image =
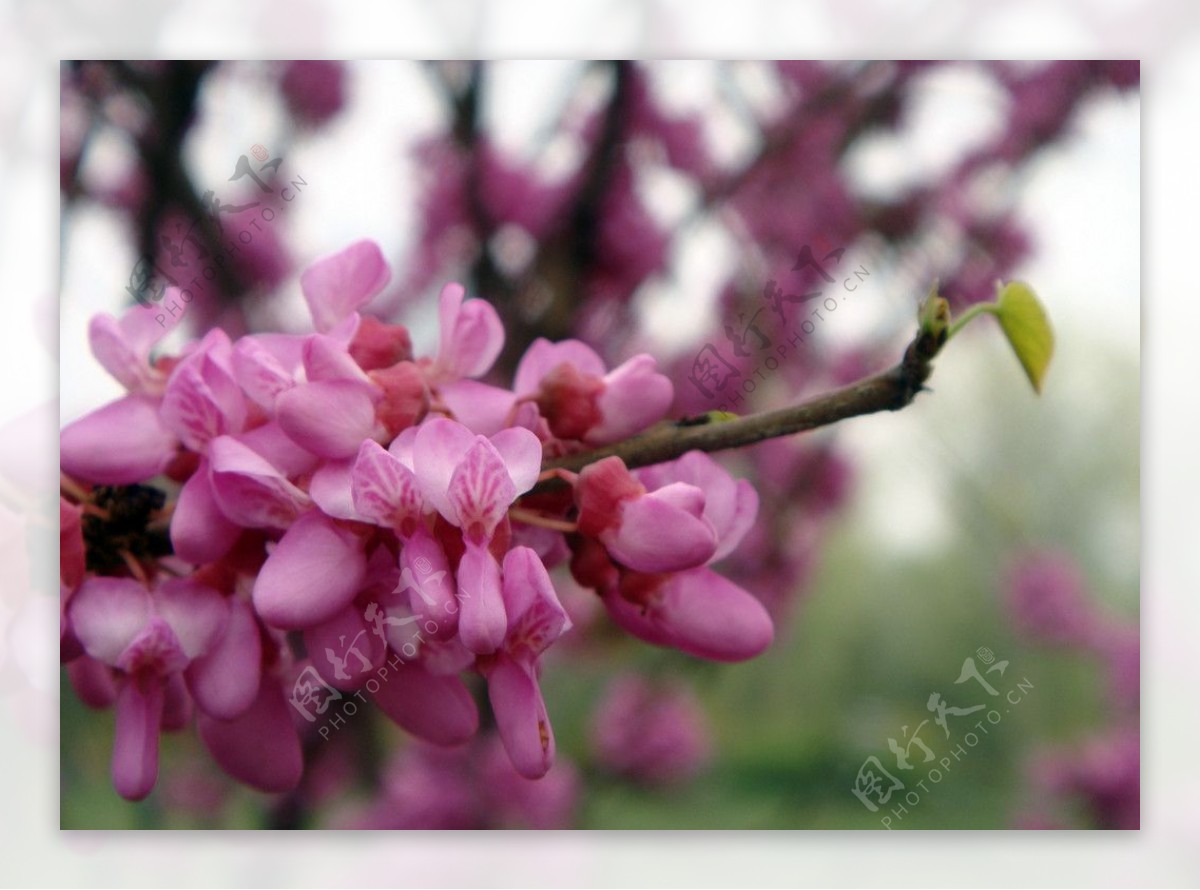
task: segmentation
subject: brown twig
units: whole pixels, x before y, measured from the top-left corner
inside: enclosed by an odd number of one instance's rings
[[[900,363],[892,368],[796,405],[726,421],[660,423],[642,434],[609,446],[545,461],[543,471],[561,469],[577,472],[590,464],[610,456],[618,456],[630,469],[675,459],[692,450],[711,452],[750,445],[767,439],[795,434],[829,425],[845,419],[886,410],[893,411],[906,407],[922,389],[932,370],[931,362],[946,340],[944,330],[937,334],[922,330],[908,346]],[[546,478],[535,485],[530,495],[553,490],[566,484],[559,478]]]

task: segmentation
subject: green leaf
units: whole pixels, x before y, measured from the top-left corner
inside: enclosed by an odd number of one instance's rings
[[[1010,282],[999,288],[995,313],[1009,342],[1036,392],[1040,394],[1044,378],[1054,350],[1054,334],[1045,310],[1031,288],[1023,282]]]

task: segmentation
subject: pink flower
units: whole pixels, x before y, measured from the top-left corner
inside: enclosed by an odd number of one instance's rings
[[[664,417],[674,397],[674,389],[669,379],[657,371],[655,359],[647,354],[638,354],[607,374],[602,359],[587,345],[575,339],[555,343],[539,338],[529,347],[517,368],[514,384],[517,397],[533,397],[555,436],[564,439],[577,439],[595,445],[618,441],[644,429]]]
[[[98,577],[86,579],[69,603],[71,626],[87,654],[119,671],[112,770],[113,783],[119,794],[134,801],[150,793],[157,779],[159,730],[164,721],[168,682],[211,647],[227,622],[228,604],[217,592],[187,579],[171,579],[160,584],[153,593],[133,579]]]
[[[465,292],[461,285],[452,283],[443,288],[439,297],[439,313],[440,335],[438,351],[429,372],[431,382],[453,381],[462,378],[478,378],[491,368],[504,344],[504,330],[496,310],[484,300],[469,300],[464,302]]]
[[[131,393],[149,396],[161,396],[165,381],[165,374],[150,362],[150,350],[169,330],[157,321],[155,310],[137,304],[125,312],[119,320],[106,313],[99,313],[90,320],[88,331],[90,348],[99,363]]]
[[[617,563],[633,570],[645,572],[671,572],[704,564],[716,554],[718,539],[712,524],[704,518],[705,494],[701,488],[684,483],[673,483],[651,493],[629,473],[621,459],[613,456],[589,465],[580,473],[576,489],[580,533],[600,539]]]
[[[1096,616],[1087,594],[1083,578],[1074,561],[1060,553],[1034,552],[1025,554],[1010,568],[1006,580],[1007,595],[1010,611],[1019,631],[1041,642],[1082,644],[1089,640],[1096,626]]]
[[[252,704],[234,718],[223,720],[201,712],[197,719],[197,728],[201,740],[221,769],[233,778],[263,792],[278,793],[290,790],[298,784],[303,774],[304,766],[300,739],[282,686],[278,678],[271,676],[262,679]]]
[[[688,689],[658,689],[634,675],[627,675],[612,683],[597,706],[593,720],[593,735],[598,759],[611,771],[652,784],[669,783],[689,779],[702,769],[711,755],[710,733],[704,712]]]
[[[489,549],[498,527],[507,521],[506,512],[518,495],[532,487],[541,469],[541,443],[532,432],[519,428],[506,429],[489,438],[475,434],[459,423],[445,419],[433,419],[421,425],[412,441],[413,468],[425,499],[449,522],[461,530],[466,549],[457,569],[458,594],[462,602],[458,633],[469,650],[481,654],[493,652],[503,640],[507,625],[498,561]]]
[[[391,277],[391,271],[377,244],[369,240],[361,240],[342,250],[313,262],[301,275],[301,288],[318,332],[342,335],[349,329],[348,341],[358,323],[357,311],[364,306],[386,286]]]
[[[304,629],[328,620],[352,602],[363,585],[367,565],[362,542],[358,536],[316,511],[310,511],[296,520],[287,530],[271,552],[255,579],[253,590],[253,606],[267,624],[285,630]]]
[[[570,620],[559,602],[546,570],[534,551],[526,547],[516,547],[506,554],[503,567],[503,593],[508,623],[501,650],[480,666],[488,682],[489,695],[502,741],[516,770],[525,778],[541,778],[554,762],[554,737],[537,679],[539,656],[570,627]]]
[[[121,485],[142,482],[159,474],[175,454],[178,443],[176,438],[162,421],[156,400],[146,396],[128,395],[104,406],[67,425],[60,434],[60,463],[63,471],[73,477],[95,483]]]
[[[704,455],[688,454],[679,460],[637,471],[649,485],[662,485],[651,492],[628,471],[618,457],[610,457],[590,465],[580,473],[576,489],[580,532],[585,539],[577,545],[571,569],[580,583],[597,588],[612,618],[630,633],[653,644],[673,647],[698,657],[721,661],[739,661],[759,655],[773,640],[773,623],[761,602],[744,589],[707,568],[707,564],[728,554],[749,530],[757,512],[758,498],[748,483],[735,483],[719,465]],[[589,539],[604,547],[600,553]]]

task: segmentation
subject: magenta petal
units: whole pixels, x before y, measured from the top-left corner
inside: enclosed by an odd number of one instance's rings
[[[175,555],[188,562],[199,564],[214,562],[224,556],[241,532],[240,526],[228,519],[218,504],[213,493],[210,467],[207,460],[202,459],[200,465],[181,489],[170,523],[170,537]]]
[[[640,605],[630,602],[615,591],[602,596],[602,601],[610,616],[617,625],[637,638],[654,645],[668,647],[673,645],[671,636],[652,615]]]
[[[253,588],[253,604],[265,622],[283,630],[303,629],[328,619],[350,603],[361,588],[366,574],[366,562],[361,541],[351,532],[337,526],[319,513],[310,512],[299,518],[276,545],[260,571]]]
[[[456,601],[455,575],[451,572],[443,548],[422,524],[402,546],[399,559],[399,566],[401,573],[398,591],[402,593],[408,590],[410,603],[415,613],[423,617],[422,627],[427,626],[427,621],[433,621],[437,629],[432,635],[439,639],[448,639],[457,628],[459,607]]]
[[[182,674],[173,673],[166,676],[164,686],[164,700],[159,729],[163,732],[178,732],[190,724],[193,713],[193,704]]]
[[[491,437],[490,441],[502,458],[518,495],[533,487],[541,471],[542,453],[541,442],[535,434],[529,430],[517,427],[502,430]]]
[[[315,504],[327,515],[335,518],[361,521],[364,517],[356,510],[353,499],[351,481],[354,458],[325,461],[311,477],[309,484],[309,494]]]
[[[301,288],[318,331],[328,331],[345,318],[365,305],[386,286],[391,277],[391,271],[379,247],[375,242],[363,239],[334,254],[316,260],[300,275]]]
[[[254,336],[240,338],[233,350],[231,362],[235,380],[251,400],[269,411],[273,411],[276,396],[295,385],[294,374],[286,369],[276,356]]]
[[[542,653],[555,640],[571,627],[571,623],[557,596],[545,566],[530,547],[519,546],[511,549],[505,556],[503,566],[503,593],[508,622],[508,630],[504,648],[513,654],[522,654],[531,659]]]
[[[181,362],[170,375],[159,410],[163,421],[191,450],[201,451],[209,441],[218,436],[240,432],[245,422],[246,408],[243,394],[218,357],[207,352],[198,352]]]
[[[185,672],[188,684],[198,707],[207,714],[220,719],[230,719],[244,712],[256,698],[261,676],[262,644],[258,625],[248,604],[235,599],[231,604],[230,615],[223,634],[210,651],[191,663]]]
[[[769,646],[773,638],[773,626],[770,616],[760,601],[742,588],[720,575],[706,568],[697,568],[672,576],[661,588],[659,599],[651,608],[655,620],[669,637],[673,646],[695,656],[712,660],[732,662],[745,660],[757,656]]]
[[[347,346],[330,336],[315,334],[306,338],[303,351],[304,363],[307,380],[313,382],[324,380],[351,380],[370,384],[370,378],[350,355]]]
[[[281,394],[276,401],[277,418],[281,428],[298,444],[320,456],[328,458],[353,457],[364,439],[371,438],[375,428],[375,409],[370,386],[359,382],[344,380],[329,380],[300,385]]]
[[[286,700],[278,681],[264,676],[253,704],[238,717],[227,721],[217,719],[202,712],[197,715],[197,726],[201,740],[222,770],[234,778],[261,791],[275,793],[287,791],[295,787],[302,777],[304,766],[299,736]]]
[[[320,461],[313,453],[296,444],[282,429],[277,422],[272,421],[240,434],[235,438],[265,460],[283,476],[292,478],[312,472]]]
[[[129,678],[119,688],[116,704],[115,731],[111,769],[114,787],[121,796],[129,800],[141,800],[148,795],[156,783],[158,770],[159,736],[164,700],[163,679],[149,676],[141,678]]]
[[[553,733],[540,689],[531,667],[501,656],[487,672],[488,693],[502,742],[516,771],[527,779],[538,779],[545,775],[553,764],[555,755],[555,745]]]
[[[416,523],[425,512],[424,499],[415,475],[401,460],[372,440],[365,440],[361,445],[350,476],[353,505],[359,516],[378,525],[399,529],[407,518]]]
[[[672,483],[682,482],[696,487],[704,492],[703,516],[713,527],[720,542],[710,562],[718,560],[732,552],[753,524],[758,512],[758,496],[752,485],[745,480],[734,480],[723,467],[702,451],[692,451],[674,461],[637,470],[634,475],[650,490],[660,489]]]
[[[457,521],[457,516],[450,502],[449,493],[450,483],[456,469],[476,440],[476,435],[459,423],[443,418],[436,418],[425,422],[418,428],[412,443],[413,467],[424,496],[445,518],[453,522]],[[398,446],[394,441],[391,450]],[[396,441],[404,438],[403,433]]]
[[[702,518],[704,493],[692,486],[678,483],[645,495],[628,499],[621,504],[621,521],[619,527],[602,532],[601,540],[615,559],[627,567],[644,572],[662,572],[675,571],[701,565],[711,558],[716,549],[717,539],[712,527]]]
[[[706,516],[713,525],[720,543],[710,562],[715,562],[730,554],[738,545],[753,525],[758,513],[759,499],[757,492],[751,483],[743,479],[736,482],[732,510],[722,509],[721,513],[715,513],[710,517],[711,506],[706,504]]]
[[[411,734],[438,745],[451,746],[464,743],[474,735],[478,728],[478,711],[468,689],[457,676],[441,676],[432,674],[419,664],[402,662],[394,658],[387,663],[388,674],[372,696],[389,718]]]
[[[462,528],[465,537],[478,543],[490,537],[506,513],[517,493],[504,461],[494,446],[486,438],[478,437],[452,475],[448,492],[453,513],[448,518]]]
[[[192,659],[209,650],[224,631],[229,614],[229,601],[214,589],[185,577],[164,580],[156,590],[154,596],[156,608],[159,614],[169,625],[188,659]]]
[[[605,363],[593,349],[580,341],[571,339],[553,343],[544,338],[538,338],[530,346],[518,364],[514,379],[514,392],[521,396],[536,394],[543,378],[559,365],[565,363],[571,364],[584,375],[600,378],[605,374]]]
[[[479,655],[496,651],[504,641],[507,629],[507,616],[500,581],[500,567],[486,547],[468,543],[457,572],[458,594],[460,602],[459,637],[467,649]]]
[[[109,404],[67,425],[60,434],[60,461],[62,470],[73,477],[95,483],[121,485],[143,482],[157,475],[175,453],[177,442],[174,436],[160,420],[156,401],[140,396],[130,395]]]
[[[149,362],[149,351],[154,340],[146,336],[148,332],[140,322],[146,317],[134,314],[140,312],[152,317],[154,313],[140,306],[135,306],[119,321],[107,313],[99,313],[91,319],[88,330],[89,342],[93,354],[101,365],[130,392],[154,395],[163,386],[161,375],[152,368]]]
[[[81,655],[68,663],[66,667],[68,678],[77,696],[87,707],[95,709],[105,709],[112,706],[117,696],[117,689],[112,670],[102,662],[87,655]]]
[[[304,633],[305,646],[313,665],[324,680],[335,688],[348,691],[360,688],[383,663],[387,652],[386,642],[378,636],[364,620],[362,610],[352,603],[326,621],[306,629]]]
[[[665,416],[674,398],[674,389],[670,379],[656,371],[656,363],[653,357],[643,354],[631,359],[604,377],[605,387],[598,396],[597,404],[603,418],[600,424],[588,431],[586,438],[589,443],[605,444],[621,440],[645,429]]]
[[[463,379],[440,384],[438,390],[441,400],[451,411],[455,419],[475,433],[490,436],[507,427],[516,399],[514,392],[468,379]]]
[[[68,612],[73,632],[88,654],[110,666],[116,665],[121,656],[152,618],[152,606],[149,590],[133,579],[95,576],[87,578],[69,601]]]
[[[218,504],[227,517],[241,526],[251,528],[286,528],[310,502],[308,496],[294,485],[273,465],[257,452],[233,437],[223,436],[213,440],[209,447],[213,494]]]
[[[464,290],[460,284],[450,283],[443,288],[439,298],[439,312],[440,332],[439,349],[435,364],[440,376],[450,379],[481,376],[493,365],[505,342],[503,326],[494,307],[482,300],[470,300],[463,303]]]

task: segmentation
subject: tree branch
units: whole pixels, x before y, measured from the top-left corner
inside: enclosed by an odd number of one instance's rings
[[[639,435],[612,445],[545,461],[542,470],[559,469],[577,472],[590,464],[610,456],[618,456],[630,469],[675,459],[692,450],[711,452],[750,445],[767,439],[799,433],[829,425],[848,418],[907,407],[922,389],[932,370],[932,361],[947,340],[944,328],[938,332],[922,329],[908,346],[900,363],[885,371],[793,406],[727,421],[713,420],[706,416],[661,423]],[[530,495],[561,488],[565,484],[560,478],[549,478],[535,485]]]

